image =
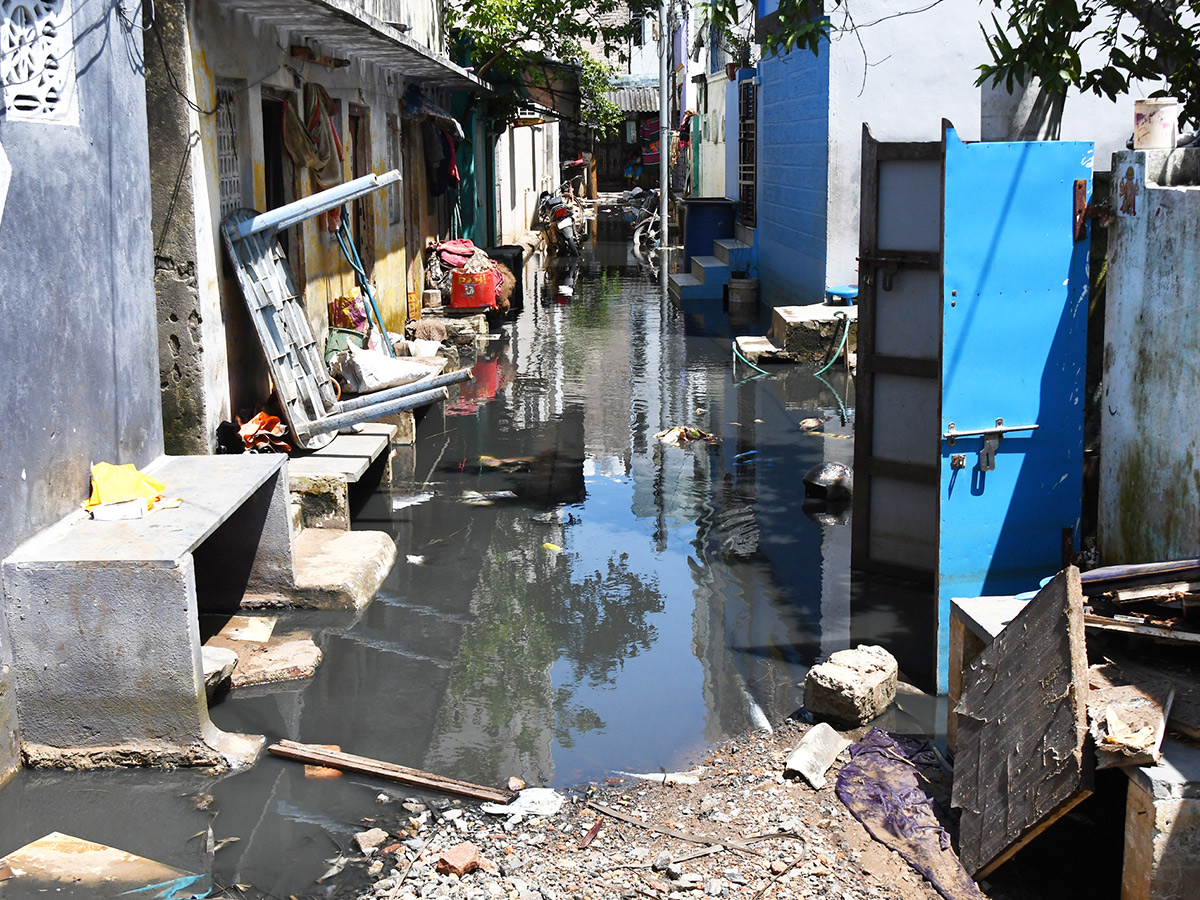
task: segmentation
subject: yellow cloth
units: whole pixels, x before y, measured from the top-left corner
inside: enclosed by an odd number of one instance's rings
[[[92,465],[92,493],[84,508],[90,510],[102,503],[111,503],[140,498],[145,501],[147,510],[152,509],[156,501],[160,499],[165,488],[164,483],[137,470],[133,464],[118,465],[103,462]]]

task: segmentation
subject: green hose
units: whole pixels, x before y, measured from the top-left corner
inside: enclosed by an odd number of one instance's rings
[[[745,356],[741,354],[737,347],[736,340],[732,346],[734,355],[753,370],[763,375],[769,375],[770,373],[757,366],[748,360]]]
[[[819,376],[826,372],[841,355],[846,345],[850,328],[850,321],[848,315],[843,312],[834,312],[835,318],[841,318],[844,324],[839,345],[837,350],[825,365],[813,374]]]

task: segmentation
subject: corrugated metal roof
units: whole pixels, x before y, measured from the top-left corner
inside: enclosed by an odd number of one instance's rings
[[[310,37],[318,41],[323,52],[356,60],[365,60],[396,71],[411,79],[447,89],[491,93],[491,87],[471,73],[368,13],[350,0],[216,0],[217,4],[227,10],[243,14],[253,23],[261,23],[293,35],[298,43]]]
[[[607,93],[607,98],[617,106],[622,112],[659,112],[659,92],[658,85],[652,86],[620,86]]]

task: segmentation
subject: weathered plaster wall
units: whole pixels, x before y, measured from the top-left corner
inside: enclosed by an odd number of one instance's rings
[[[148,218],[149,192],[145,98],[141,67],[142,33],[121,21],[114,4],[77,4],[73,18],[79,111],[77,125],[26,122],[0,117],[0,144],[13,169],[0,227],[0,308],[8,325],[0,334],[0,377],[6,387],[0,399],[0,492],[0,558],[36,532],[78,508],[88,494],[90,463],[100,460],[144,465],[163,451],[158,383],[151,237]],[[17,763],[8,634],[0,623],[0,781]]]
[[[164,306],[164,393],[171,393],[177,364],[189,386],[167,409],[181,408],[180,433],[196,446],[213,447],[216,425],[240,411],[257,408],[270,396],[265,367],[238,285],[226,265],[219,233],[220,199],[215,108],[218,86],[233,86],[243,205],[262,210],[267,206],[263,116],[263,97],[291,96],[299,111],[305,82],[321,83],[339,106],[336,126],[344,146],[343,177],[352,177],[354,148],[349,126],[352,106],[365,111],[366,170],[383,173],[391,164],[403,170],[400,158],[388,159],[389,118],[402,137],[414,124],[400,116],[400,100],[407,86],[403,77],[356,58],[345,68],[331,69],[292,58],[285,48],[304,40],[238,13],[227,13],[213,4],[194,3],[181,26],[190,50],[172,70],[177,80],[191,86],[191,104],[165,90],[155,101],[155,129],[168,172],[160,175],[155,196],[177,196],[187,203],[175,202],[160,265],[160,301]],[[313,328],[322,344],[328,328],[328,302],[353,290],[356,280],[334,236],[311,219],[290,231],[291,259]],[[390,217],[384,191],[365,198],[371,224],[373,265],[369,264],[379,308],[390,331],[402,332],[410,293],[420,285],[407,283],[404,215]],[[297,171],[284,160],[288,200],[316,192],[310,171]],[[178,192],[164,179],[176,179],[186,140],[192,140],[187,188]],[[396,10],[374,9],[384,4],[367,2],[366,11],[385,21],[405,21]],[[435,40],[414,24],[408,35]],[[174,314],[184,334],[173,336]]]
[[[759,64],[757,233],[760,300],[772,306],[810,302],[821,299],[824,284],[827,220],[833,205],[827,191],[830,73],[830,55],[825,47],[818,57],[804,50],[765,59]]]
[[[1108,233],[1109,250],[1101,427],[1101,465],[1098,534],[1102,562],[1114,564],[1200,556],[1200,428],[1197,424],[1197,390],[1200,374],[1200,150],[1123,151],[1113,155],[1112,206],[1120,212]]]

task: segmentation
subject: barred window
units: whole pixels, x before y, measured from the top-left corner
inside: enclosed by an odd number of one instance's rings
[[[78,120],[70,0],[0,0],[0,82],[3,86],[3,99],[7,118],[17,120],[77,124]]]
[[[218,83],[216,95],[217,105],[216,117],[220,212],[222,221],[230,212],[243,206],[237,124],[237,88],[234,84]]]

